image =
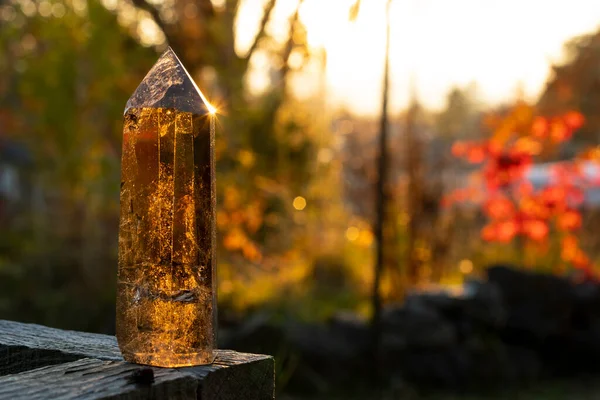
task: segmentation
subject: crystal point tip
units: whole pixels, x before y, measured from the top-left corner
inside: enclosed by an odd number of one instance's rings
[[[125,109],[125,113],[131,108],[172,108],[182,111],[200,115],[215,112],[215,108],[211,105],[193,80],[171,47],[169,46],[162,54],[135,91],[128,101]]]

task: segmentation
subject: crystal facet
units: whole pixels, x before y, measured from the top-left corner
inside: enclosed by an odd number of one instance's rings
[[[124,120],[121,187],[117,303],[117,340],[126,361],[165,367],[187,366],[211,363],[214,359],[216,321],[215,220],[214,112],[173,51],[169,48],[151,69],[127,103]]]

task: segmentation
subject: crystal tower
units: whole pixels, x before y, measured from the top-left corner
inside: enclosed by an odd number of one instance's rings
[[[170,47],[162,55],[127,102],[124,115],[120,211],[116,330],[118,343],[125,360],[135,363],[166,367],[190,366],[213,362],[216,334],[215,221],[214,111]]]

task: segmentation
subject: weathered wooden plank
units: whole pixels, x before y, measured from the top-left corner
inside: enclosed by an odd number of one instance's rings
[[[150,385],[139,385],[131,382],[129,378],[140,366],[120,361],[109,361],[86,358],[68,363],[44,367],[22,373],[0,377],[0,399],[26,400],[53,399],[75,399],[88,400],[111,399],[125,400],[150,399],[173,399],[177,400],[197,399],[198,381],[192,375],[179,372],[173,369],[159,368],[151,368],[154,372],[154,383]]]
[[[29,398],[68,398],[72,384],[86,389],[85,393],[96,393],[96,381],[107,385],[112,376],[122,378],[141,366],[123,362],[114,336],[60,330],[38,325],[13,322],[0,320],[0,375],[13,374],[0,378],[0,389],[4,390],[5,386],[13,390],[21,384],[24,393],[28,393]],[[115,385],[123,390],[122,397],[104,392],[99,392],[103,397],[88,397],[93,399],[108,398],[125,398],[129,399],[146,398],[187,398],[178,396],[177,388],[181,381],[183,393],[187,396],[187,383],[190,378],[194,383],[194,398],[205,400],[274,399],[274,359],[269,356],[239,353],[228,350],[218,350],[215,362],[211,365],[174,369],[152,368],[160,378],[165,374],[164,385],[158,378],[154,385],[160,384],[154,393],[143,387]],[[64,390],[55,396],[39,397],[31,397],[39,388],[31,383],[37,381],[42,383],[49,382],[59,390]],[[94,358],[98,360],[84,360],[85,372],[74,375],[72,367],[79,368],[76,359]],[[62,382],[62,376],[69,376],[69,382]],[[52,367],[38,368],[55,364],[63,364]],[[4,392],[0,391],[0,399],[5,398]]]
[[[275,379],[273,358],[262,355],[239,353],[233,351],[219,350],[216,360],[212,365],[186,368],[182,370],[200,379],[199,399],[206,400],[263,400],[274,399]]]
[[[105,335],[56,329],[39,325],[0,320],[0,375],[15,373],[49,365],[58,364],[88,357],[110,360],[123,360],[114,337]]]
[[[251,400],[269,400],[274,398],[274,371],[272,358],[258,355],[242,354],[230,351],[221,351],[220,356],[213,365],[174,369],[142,366],[121,361],[111,361],[86,358],[67,363],[49,366],[15,374],[0,377],[0,399],[77,399],[90,400],[113,399],[125,400],[152,399]],[[131,381],[132,374],[141,368],[153,370],[154,382],[147,385],[136,384]]]

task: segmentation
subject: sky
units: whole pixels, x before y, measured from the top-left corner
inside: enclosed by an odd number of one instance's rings
[[[391,109],[399,109],[407,105],[411,81],[415,83],[421,102],[432,109],[440,109],[444,106],[447,92],[454,85],[464,86],[476,81],[480,100],[485,103],[492,104],[510,101],[515,98],[518,86],[522,88],[527,99],[535,99],[542,89],[550,71],[550,64],[563,61],[563,43],[576,35],[593,32],[600,27],[600,0],[392,0],[391,19]],[[348,10],[353,0],[305,0],[300,15],[307,29],[309,45],[314,48],[322,47],[327,51],[326,84],[328,104],[333,107],[344,107],[358,114],[375,115],[380,108],[385,39],[385,0],[364,0],[357,21],[348,22]],[[243,52],[251,42],[260,17],[262,0],[245,0],[237,21],[238,37],[238,51]],[[279,0],[270,29],[276,36],[286,37],[288,16],[295,10],[296,0]],[[264,82],[265,61],[258,56],[254,62],[257,70],[252,79],[258,88]],[[298,87],[305,91],[316,86],[315,73],[307,75]]]

